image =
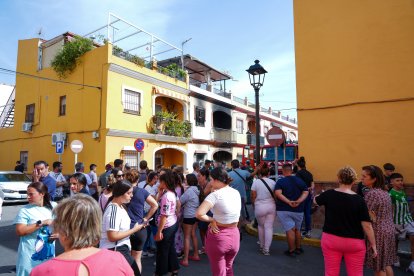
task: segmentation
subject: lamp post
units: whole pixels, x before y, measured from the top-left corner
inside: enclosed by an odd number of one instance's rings
[[[260,121],[259,112],[260,108],[259,103],[259,91],[262,86],[263,86],[266,70],[259,64],[259,60],[254,60],[255,64],[249,67],[249,69],[245,70],[248,72],[249,76],[250,83],[253,87],[255,91],[255,111],[256,137],[256,166],[260,164]]]

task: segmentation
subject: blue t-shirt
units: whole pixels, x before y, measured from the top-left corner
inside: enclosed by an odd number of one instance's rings
[[[230,186],[238,191],[239,191],[241,198],[247,199],[246,190],[246,182],[249,177],[250,177],[250,173],[249,172],[245,170],[240,170],[242,169],[238,168],[233,171],[228,172],[229,176],[234,180],[230,183]],[[235,170],[236,171],[238,172],[236,174]],[[238,175],[239,173],[240,175],[240,176]]]
[[[46,177],[40,179],[40,180],[43,184],[47,186],[48,190],[48,192],[50,195],[52,200],[54,199],[56,192],[56,181],[52,176],[48,174]]]
[[[308,190],[307,186],[303,180],[298,177],[294,176],[288,176],[278,180],[275,187],[275,190],[282,190],[282,194],[288,199],[292,201],[296,200],[301,196],[303,192]],[[304,212],[304,201],[296,207],[294,208],[285,203],[280,200],[277,200],[276,207],[277,211]]]
[[[38,241],[39,233],[42,229],[40,227],[39,229],[30,234],[26,235],[20,237],[20,241],[17,254],[16,275],[29,275],[32,268],[36,266],[49,259],[50,258],[42,259],[37,258],[38,255],[44,247],[38,245],[44,241]],[[43,220],[52,219],[52,211],[46,207],[41,207],[33,204],[29,204],[22,207],[19,211],[14,221],[14,224],[22,224],[26,225],[35,223],[39,220]],[[51,202],[53,208],[57,205],[55,202]],[[53,243],[53,249],[54,247],[54,241]]]
[[[148,196],[150,195],[149,192],[144,189],[136,187],[134,187],[133,192],[133,196],[127,210],[129,216],[131,220],[131,228],[137,223],[141,224],[143,222],[144,212],[144,203],[145,203]]]

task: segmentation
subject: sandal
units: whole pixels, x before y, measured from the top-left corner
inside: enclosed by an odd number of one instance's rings
[[[189,265],[188,261],[187,263],[183,262],[183,260],[182,260],[178,263],[182,266],[186,267],[190,266]],[[174,275],[173,273],[172,275]],[[176,275],[178,275],[177,273]]]

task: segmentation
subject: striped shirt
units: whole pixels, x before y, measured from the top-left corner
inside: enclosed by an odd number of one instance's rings
[[[399,225],[408,223],[413,222],[413,219],[409,210],[409,206],[407,201],[407,197],[404,191],[397,191],[393,189],[391,189],[389,193],[391,198],[394,209],[393,213],[394,223],[395,224],[399,224]]]
[[[110,242],[107,235],[107,231],[119,231],[121,232],[130,230],[130,225],[131,221],[126,210],[115,204],[111,202],[108,205],[103,215],[102,226],[101,238],[100,243],[100,248],[112,248],[126,244],[130,249],[131,247],[129,236],[116,242]]]

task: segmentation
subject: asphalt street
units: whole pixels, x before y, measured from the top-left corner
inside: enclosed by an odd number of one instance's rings
[[[249,235],[244,232],[239,253],[236,258],[234,266],[234,271],[235,275],[277,275],[295,276],[296,275],[319,276],[324,274],[323,256],[320,248],[308,246],[304,246],[305,253],[294,258],[282,255],[287,246],[285,241],[273,241],[270,251],[271,256],[265,256],[259,253],[257,243],[257,238]],[[15,229],[13,225],[13,220],[22,205],[9,205],[3,207],[3,217],[0,223],[0,275],[15,275],[13,270],[16,262],[18,244],[19,240],[15,233]],[[196,275],[200,276],[205,275],[211,275],[207,255],[201,255],[201,262],[190,261],[190,266],[180,268],[179,275]],[[152,275],[154,271],[154,258],[143,259],[143,275]],[[407,275],[404,268],[395,269],[395,275]],[[401,262],[403,268],[408,267],[409,259],[402,259]],[[366,270],[364,275],[373,275],[372,271]],[[57,243],[57,253],[61,252],[61,248]],[[346,275],[345,271],[343,268],[341,275]]]

